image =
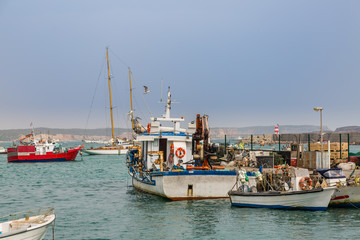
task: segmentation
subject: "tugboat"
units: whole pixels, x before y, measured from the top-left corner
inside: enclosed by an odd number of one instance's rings
[[[196,122],[189,123],[187,129],[181,128],[180,123],[184,121],[183,117],[179,118],[170,118],[171,100],[170,88],[169,88],[165,114],[161,117],[157,118],[152,118],[146,129],[135,124],[134,130],[137,135],[136,141],[140,143],[141,147],[137,149],[130,150],[127,155],[127,165],[129,173],[132,178],[132,183],[135,188],[145,192],[161,196],[173,200],[205,199],[210,198],[228,198],[228,192],[233,186],[236,180],[236,171],[229,171],[221,167],[212,166],[211,161],[217,158],[217,152],[219,149],[219,145],[210,143],[208,120],[208,116],[203,116],[197,115]]]
[[[30,137],[35,135],[31,134],[26,135],[26,136],[20,140],[20,145],[13,147],[8,148],[7,157],[9,162],[46,162],[69,161],[73,161],[76,157],[81,148],[81,146],[74,148],[65,148],[63,147],[55,141],[49,140],[42,140],[38,141],[34,139],[30,142],[23,142],[23,140]]]

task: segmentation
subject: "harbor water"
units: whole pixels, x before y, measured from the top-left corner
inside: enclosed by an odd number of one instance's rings
[[[89,156],[84,154],[82,158],[78,156],[77,161],[57,163],[7,163],[6,155],[0,155],[0,183],[1,187],[0,208],[0,216],[16,212],[47,206],[53,206],[57,215],[55,229],[55,239],[216,239],[337,239],[357,239],[359,235],[360,217],[360,209],[332,209],[322,212],[240,208],[231,207],[228,199],[214,200],[182,201],[169,201],[157,196],[146,194],[138,191],[131,186],[131,179],[128,175],[124,156]],[[50,229],[45,239],[52,239]]]

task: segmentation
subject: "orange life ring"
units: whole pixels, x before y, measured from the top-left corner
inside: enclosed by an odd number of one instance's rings
[[[299,184],[300,188],[303,190],[308,190],[312,189],[312,180],[308,177],[304,177],[300,179]]]
[[[178,158],[183,158],[184,157],[186,152],[185,151],[183,148],[179,147],[179,149],[178,147],[175,153]]]
[[[150,133],[151,128],[151,124],[150,122],[147,126],[147,133]]]
[[[174,153],[174,144],[171,144],[170,147],[170,152],[173,153]]]

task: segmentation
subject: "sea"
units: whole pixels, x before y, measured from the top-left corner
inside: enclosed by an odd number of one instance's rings
[[[339,209],[331,208],[326,211],[310,211],[243,208],[232,207],[228,199],[212,200],[176,201],[170,201],[163,198],[138,191],[132,187],[125,163],[125,156],[91,156],[84,154],[72,162],[46,163],[8,163],[6,155],[0,155],[0,217],[12,213],[48,206],[54,206],[56,215],[55,232],[55,239],[75,240],[86,239],[100,240],[111,239],[286,239],[359,239],[360,209]],[[75,146],[82,143],[67,142],[64,146]],[[53,239],[50,227],[45,239]]]

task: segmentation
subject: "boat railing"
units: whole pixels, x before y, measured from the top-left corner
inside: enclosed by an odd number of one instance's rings
[[[0,217],[0,222],[4,222],[16,220],[20,219],[24,219],[26,220],[32,217],[39,216],[41,216],[41,218],[44,218],[50,215],[54,214],[54,208],[52,207],[41,207],[43,208],[34,209],[20,212],[14,213],[11,214],[6,216]]]

